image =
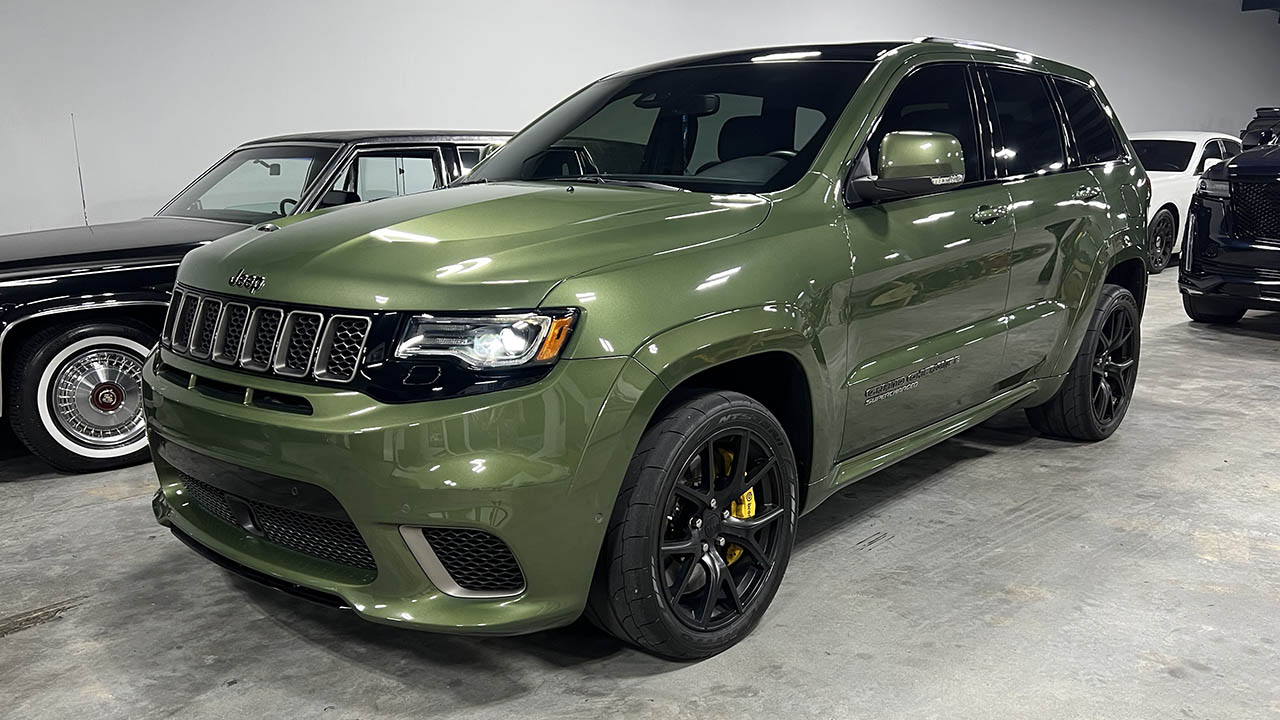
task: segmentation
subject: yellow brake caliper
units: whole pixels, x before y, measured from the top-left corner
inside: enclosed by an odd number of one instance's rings
[[[740,496],[731,503],[730,512],[731,516],[740,519],[752,518],[756,512],[754,492],[754,488],[749,488]],[[725,549],[726,564],[732,564],[740,558],[743,553],[743,548],[734,544],[729,544]],[[728,475],[732,469],[733,453],[720,447],[718,450],[723,467],[724,474]]]

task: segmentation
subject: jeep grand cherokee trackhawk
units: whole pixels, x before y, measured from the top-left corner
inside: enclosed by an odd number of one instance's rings
[[[567,624],[583,613],[617,636],[666,658],[698,658],[721,651],[747,635],[782,582],[799,517],[843,486],[1011,407],[1020,407],[1047,434],[1086,440],[1106,439],[1122,421],[1134,389],[1145,278],[1146,178],[1104,97],[1088,74],[1029,54],[967,42],[930,39],[911,43],[787,47],[707,55],[612,75],[592,84],[541,117],[448,190],[346,208],[268,233],[249,229],[194,251],[184,259],[161,347],[144,367],[144,408],[160,484],[153,509],[181,540],[226,567],[286,590],[350,609],[370,620],[444,632],[514,634]]]

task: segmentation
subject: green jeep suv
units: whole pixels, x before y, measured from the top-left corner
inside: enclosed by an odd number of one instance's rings
[[[593,83],[542,116],[449,189],[346,207],[297,224],[283,218],[198,248],[183,260],[161,344],[145,365],[144,408],[160,489],[153,504],[158,521],[213,562],[265,583],[381,622],[443,632],[513,635],[568,624],[583,614],[627,642],[668,658],[701,658],[745,637],[769,606],[786,569],[800,517],[843,486],[1010,408],[1023,408],[1042,433],[1080,440],[1106,439],[1122,421],[1134,389],[1144,293],[1147,180],[1105,98],[1088,73],[1028,54],[977,43],[926,38],[912,43],[803,46],[712,54],[619,73]]]

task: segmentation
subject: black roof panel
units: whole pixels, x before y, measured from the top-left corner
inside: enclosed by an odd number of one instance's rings
[[[296,133],[274,136],[258,139],[243,144],[248,145],[272,142],[324,142],[341,143],[379,141],[413,140],[418,141],[427,140],[446,141],[459,138],[493,138],[498,139],[510,137],[513,133],[497,131],[445,130],[410,130],[345,130]]]

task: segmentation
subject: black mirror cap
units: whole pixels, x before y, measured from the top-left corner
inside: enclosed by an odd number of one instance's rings
[[[846,184],[845,200],[846,205],[852,206],[862,202],[877,203],[917,196],[926,195],[944,191],[963,184],[964,180],[961,176],[939,177],[919,177],[884,179],[874,176],[851,177]]]
[[[329,190],[322,196],[318,205],[322,208],[332,207],[361,202],[360,198],[357,193],[343,190]]]

